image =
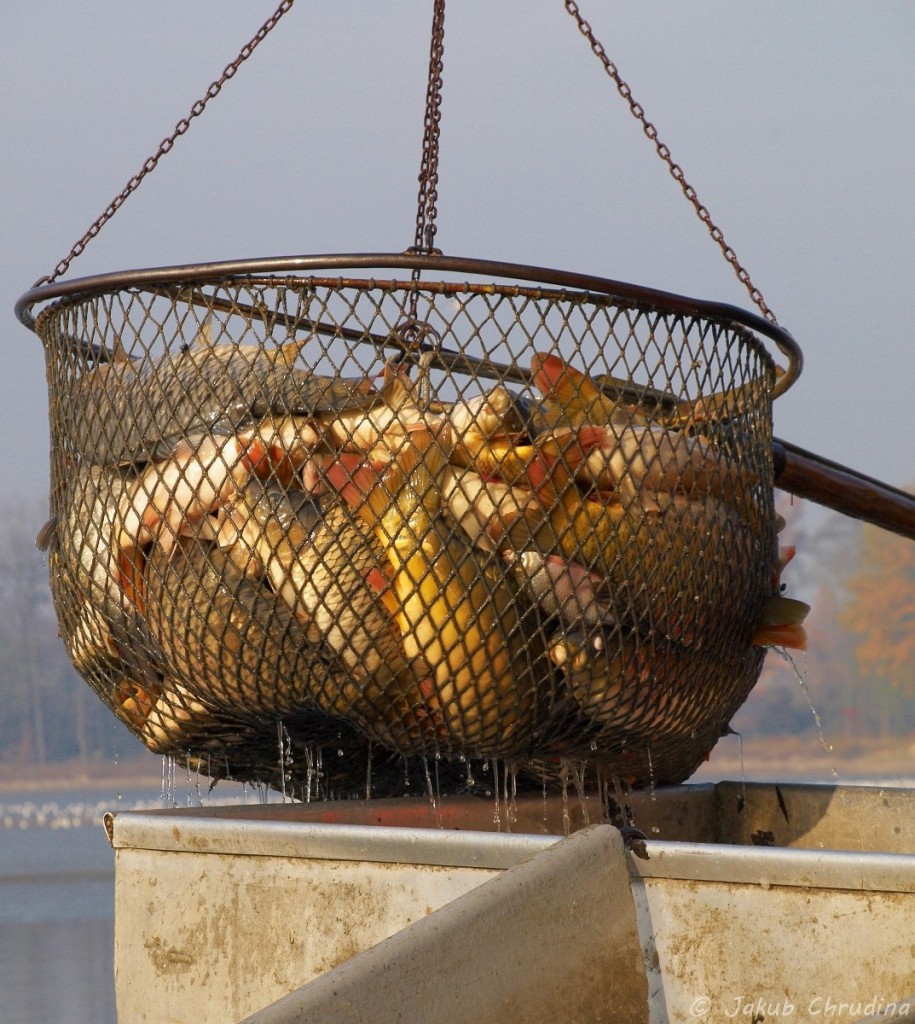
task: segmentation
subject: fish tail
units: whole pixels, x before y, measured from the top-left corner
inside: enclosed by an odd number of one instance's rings
[[[413,382],[406,367],[387,363],[383,373],[383,384],[381,390],[381,395],[387,405],[397,412],[406,406],[415,404],[415,398]]]

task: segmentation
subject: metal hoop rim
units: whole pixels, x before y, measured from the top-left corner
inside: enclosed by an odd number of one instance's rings
[[[36,286],[25,292],[15,304],[15,313],[20,322],[33,331],[37,322],[32,310],[36,305],[80,294],[147,285],[173,284],[191,278],[199,280],[321,270],[368,269],[399,269],[432,273],[447,272],[539,283],[600,294],[622,302],[648,306],[656,310],[701,317],[721,323],[735,323],[769,339],[787,360],[787,366],[774,385],[772,398],[777,398],[793,385],[803,370],[803,356],[799,345],[788,331],[756,314],[733,305],[699,299],[598,276],[503,261],[410,252],[307,255],[253,258],[118,271]]]

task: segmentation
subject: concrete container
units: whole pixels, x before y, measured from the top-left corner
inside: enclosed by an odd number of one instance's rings
[[[915,791],[857,787],[721,783],[634,795],[630,802],[635,823],[649,838],[626,849],[595,799],[524,799],[510,807],[472,798],[269,805],[118,814],[109,823],[116,856],[116,988],[120,1022],[189,1022],[392,1021],[626,1021],[675,1022],[790,1019],[847,1022],[890,1011],[902,1022],[915,983]]]

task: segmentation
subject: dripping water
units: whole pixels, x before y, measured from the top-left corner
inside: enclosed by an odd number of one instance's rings
[[[541,766],[542,786],[543,823],[548,826],[549,822],[548,805],[548,787],[546,765],[545,763]]]
[[[606,823],[610,821],[610,810],[608,793],[605,775],[602,767],[596,764],[595,771],[598,800],[601,812],[601,822]]]
[[[292,744],[291,737],[281,719],[277,724],[277,733],[279,752],[279,768],[281,787],[282,802],[292,801],[292,795],[287,793],[287,784],[292,778],[291,767],[293,763]]]
[[[185,798],[186,806],[189,807],[193,806],[192,797],[192,793],[193,779],[191,769],[190,759],[187,759],[185,766]]]
[[[635,821],[630,799],[631,792],[627,783],[625,794],[624,793],[621,780],[615,773],[612,778],[614,793],[617,805],[619,809],[619,817],[623,824],[629,826],[635,826]]]
[[[501,813],[499,783],[499,763],[497,758],[492,758],[493,776],[493,790],[495,801],[495,807],[493,819],[497,831],[501,831]]]
[[[316,796],[318,799],[322,799],[324,794],[324,787],[326,783],[326,778],[323,765],[323,747],[317,746],[316,750],[315,765],[315,774]]]
[[[800,686],[812,715],[818,732],[820,743],[824,751],[829,755],[833,755],[833,745],[826,740],[820,716],[812,700],[807,682],[793,658],[786,649],[777,647],[775,649],[782,658],[789,666],[793,672],[797,681]],[[838,772],[834,764],[830,769],[832,776],[838,779]]]
[[[434,787],[429,766],[428,758],[425,756],[421,757],[426,784],[427,794],[433,814],[437,816],[439,828],[444,828],[443,820],[439,809],[438,790],[437,779]],[[436,768],[436,777],[437,775],[437,766]]]
[[[652,758],[650,744],[646,748],[647,761],[649,772],[649,792],[651,802],[656,802],[656,782]]]
[[[198,758],[195,763],[194,782],[194,794],[196,802],[195,806],[202,807],[204,801],[202,788],[201,784],[203,776],[202,767],[202,760]]]
[[[503,794],[505,809],[506,831],[511,834],[513,825],[517,820],[517,767],[514,761],[506,761],[503,767]]]
[[[744,753],[742,734],[739,732],[735,732],[738,742],[741,784],[741,803],[737,810],[741,813],[745,811],[748,805],[747,798],[747,792]]]
[[[570,772],[570,766],[567,759],[563,758],[560,761],[560,770],[562,817],[563,833],[567,838],[571,832],[571,823],[569,809],[568,787]]]
[[[174,755],[163,755],[162,762],[162,780],[160,798],[164,807],[176,807],[176,763]]]
[[[581,761],[572,765],[571,771],[572,778],[582,815],[584,826],[590,826],[590,817],[586,801],[585,785],[587,761]]]
[[[312,792],[315,780],[315,766],[314,749],[311,744],[307,744],[305,749],[306,773],[305,803],[310,803],[312,799]]]
[[[371,742],[369,742],[367,752],[366,783],[365,796],[366,800],[370,800],[372,792],[372,764],[373,746]]]

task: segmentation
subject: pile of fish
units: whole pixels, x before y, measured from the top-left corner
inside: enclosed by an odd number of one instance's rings
[[[38,540],[47,549],[62,634],[75,667],[151,750],[234,764],[235,777],[257,777],[259,754],[275,762],[276,734],[331,747],[358,777],[370,744],[389,755],[504,757],[539,763],[566,756],[601,758],[629,779],[644,780],[646,746],[654,782],[681,781],[706,753],[758,675],[765,645],[804,646],[804,605],[780,595],[780,573],[793,552],[777,549],[774,514],[721,432],[742,402],[739,392],[660,407],[607,395],[605,387],[551,353],[533,355],[529,396],[496,384],[457,402],[430,400],[405,370],[391,366],[378,381],[322,377],[297,366],[301,343],[275,346],[215,344],[207,328],[180,353],[138,363],[120,352],[76,379],[66,402],[78,412],[62,445],[67,466],[52,495],[53,516]]]

